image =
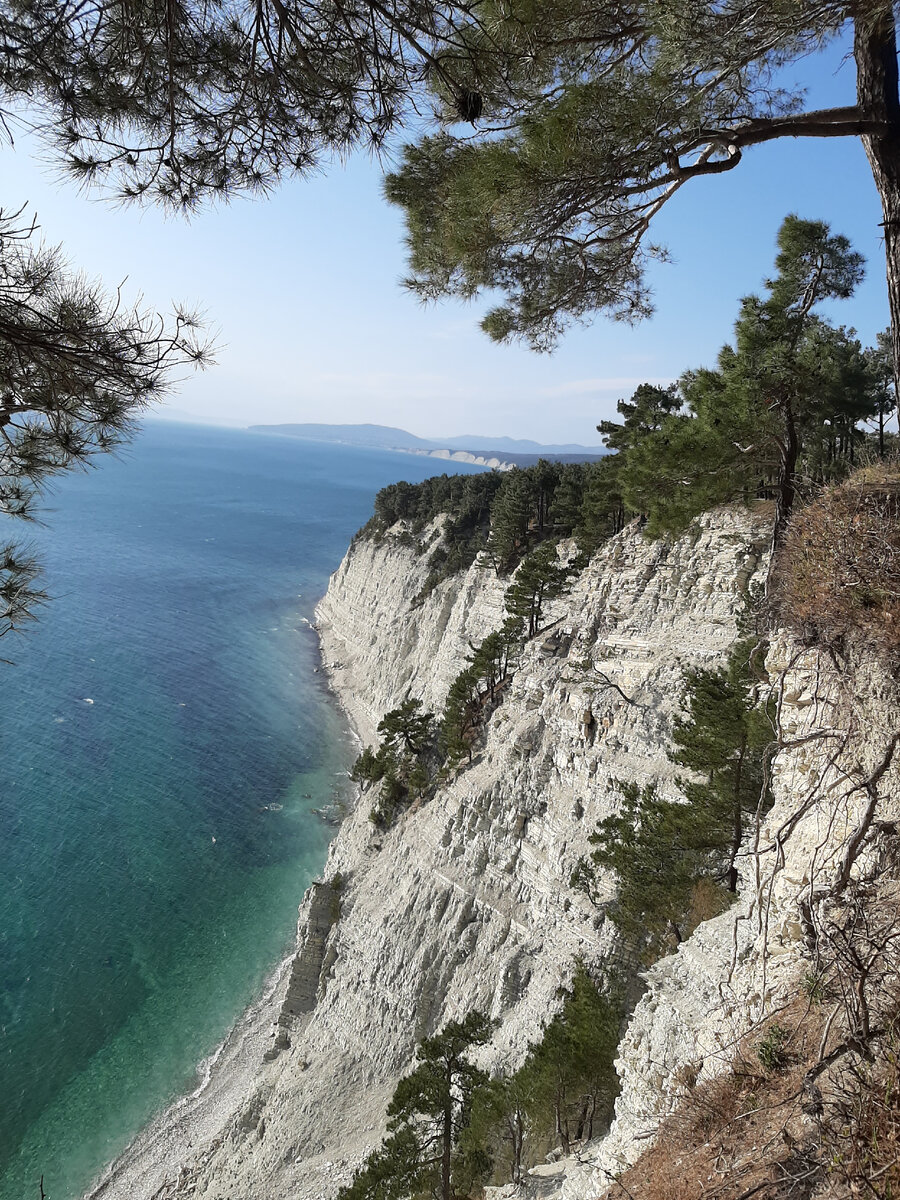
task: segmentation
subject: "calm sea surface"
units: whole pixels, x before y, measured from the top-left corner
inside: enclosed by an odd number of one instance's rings
[[[211,1053],[290,945],[301,893],[323,864],[330,831],[311,811],[343,795],[353,746],[317,675],[317,645],[308,621],[354,531],[369,517],[376,489],[400,478],[419,480],[443,468],[428,459],[160,422],[150,423],[122,460],[62,481],[48,501],[47,526],[31,536],[46,565],[45,585],[54,598],[27,639],[4,639],[0,652],[16,664],[0,668],[0,1200],[31,1200],[42,1172],[49,1200],[72,1200],[158,1109],[196,1083],[196,1064]]]

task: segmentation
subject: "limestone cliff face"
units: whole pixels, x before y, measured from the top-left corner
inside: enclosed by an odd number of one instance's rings
[[[688,1080],[709,1078],[728,1067],[738,1041],[795,996],[811,963],[803,912],[837,880],[865,822],[868,803],[877,796],[877,817],[886,829],[900,818],[900,766],[890,748],[900,728],[900,689],[875,652],[856,649],[843,662],[797,646],[788,636],[774,637],[766,665],[778,703],[777,736],[782,746],[773,763],[775,803],[743,857],[739,902],[723,915],[701,925],[677,951],[646,972],[647,990],[635,1009],[619,1049],[618,1069],[622,1086],[611,1133],[573,1159],[548,1169],[541,1196],[578,1200],[602,1195],[614,1176],[640,1156],[660,1123],[677,1105]],[[852,871],[855,878],[862,878],[876,860],[880,839],[874,826]],[[865,785],[886,761],[890,763],[874,790]],[[509,1198],[520,1193],[506,1188],[500,1194]]]
[[[660,781],[663,792],[675,788],[666,743],[687,667],[718,662],[733,640],[746,589],[764,576],[767,530],[746,513],[718,511],[673,544],[647,542],[633,527],[605,545],[549,616],[546,631],[529,644],[475,762],[432,800],[410,810],[386,834],[375,833],[365,794],[335,836],[323,882],[311,888],[301,909],[298,952],[290,972],[279,1030],[252,1098],[167,1194],[239,1199],[328,1200],[382,1135],[386,1103],[422,1036],[477,1007],[499,1022],[485,1063],[515,1067],[537,1037],[578,957],[597,963],[613,954],[613,931],[568,880],[597,822],[619,802],[616,781]],[[722,1070],[736,1041],[796,986],[804,949],[799,902],[836,871],[859,820],[865,793],[856,784],[879,760],[898,720],[897,688],[871,657],[841,669],[779,637],[767,661],[779,708],[776,802],[754,844],[746,847],[740,901],[651,969],[620,1046],[621,1094],[610,1136],[583,1148],[577,1159],[544,1166],[528,1188],[499,1193],[587,1200],[602,1193],[611,1176],[636,1158],[677,1100],[685,1079]],[[504,583],[477,566],[419,599],[427,568],[404,537],[388,535],[381,542],[355,541],[318,610],[324,657],[335,689],[363,741],[372,741],[379,717],[409,695],[437,709],[470,648],[501,623]],[[883,778],[885,817],[900,813],[900,784],[894,764]]]
[[[447,1020],[479,1007],[499,1021],[486,1061],[515,1067],[555,1006],[558,987],[569,980],[577,956],[594,962],[610,955],[614,938],[595,909],[568,882],[596,824],[618,801],[614,780],[672,781],[665,736],[678,705],[684,668],[717,661],[734,638],[745,587],[762,573],[766,532],[745,513],[718,513],[673,545],[648,542],[633,528],[607,543],[550,616],[550,628],[530,643],[503,702],[491,718],[486,745],[474,764],[432,800],[406,813],[388,833],[375,834],[364,795],[335,838],[325,874],[329,886],[312,888],[301,910],[300,938],[277,1041],[283,1050],[261,1068],[256,1096],[184,1174],[194,1196],[326,1198],[351,1177],[355,1166],[382,1134],[385,1106],[399,1076],[409,1068],[415,1043]],[[414,551],[390,535],[379,543],[356,541],[333,580],[318,612],[324,653],[337,693],[365,741],[382,714],[410,694],[437,708],[470,648],[501,622],[503,583],[481,567],[443,583],[422,603],[416,601],[427,568]]]

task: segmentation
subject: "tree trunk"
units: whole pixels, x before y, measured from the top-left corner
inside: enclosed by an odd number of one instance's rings
[[[746,733],[743,737],[738,758],[736,762],[734,780],[733,818],[732,841],[730,849],[727,883],[729,892],[736,893],[739,879],[736,864],[736,860],[739,853],[743,836],[743,816],[741,800],[743,766],[747,747]]]
[[[512,1183],[517,1186],[522,1180],[522,1160],[524,1140],[524,1125],[521,1110],[517,1107],[514,1115],[512,1129]]]
[[[900,95],[895,20],[888,10],[876,18],[858,15],[854,23],[854,53],[857,69],[857,98],[862,117],[885,123],[885,133],[863,135],[862,139],[882,204],[888,294],[891,323],[891,339],[896,396],[900,408]]]
[[[446,1079],[447,1095],[443,1115],[441,1176],[441,1192],[442,1200],[452,1200],[451,1185],[451,1160],[453,1132],[452,1071],[448,1066]]]
[[[796,470],[799,453],[799,438],[791,400],[788,396],[783,405],[784,427],[784,439],[782,444],[776,500],[772,563],[774,564],[776,553],[782,544],[795,499],[796,483]]]
[[[563,1150],[564,1154],[568,1155],[570,1151],[570,1143],[566,1110],[566,1099],[564,1086],[560,1084],[556,1088],[555,1103],[555,1119],[556,1133]]]

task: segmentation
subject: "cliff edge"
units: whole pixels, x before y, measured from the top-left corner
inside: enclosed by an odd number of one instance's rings
[[[664,794],[678,795],[666,742],[688,668],[719,664],[735,637],[748,590],[766,577],[768,528],[746,511],[708,513],[678,541],[650,543],[632,526],[603,546],[545,618],[543,632],[529,642],[474,761],[428,801],[415,804],[385,831],[373,827],[365,793],[334,837],[323,879],[309,890],[300,911],[298,949],[285,986],[278,1036],[260,1064],[253,1094],[157,1195],[244,1200],[328,1200],[384,1134],[386,1106],[420,1039],[476,1008],[498,1023],[482,1065],[514,1069],[540,1034],[578,960],[597,965],[620,953],[612,925],[569,881],[598,821],[617,809],[619,794],[613,781],[658,782]],[[772,640],[768,662],[781,747],[774,761],[775,805],[742,855],[740,899],[649,970],[619,1048],[620,1093],[610,1134],[581,1147],[577,1156],[539,1167],[526,1183],[494,1194],[582,1200],[599,1196],[652,1142],[657,1129],[692,1085],[727,1070],[741,1039],[794,996],[809,953],[809,919],[818,883],[840,872],[872,798],[863,780],[879,770],[897,718],[896,684],[872,657],[846,670],[783,635]],[[477,565],[422,595],[428,567],[400,528],[379,539],[356,539],[317,610],[323,656],[334,688],[362,741],[371,742],[380,716],[411,695],[437,711],[469,651],[501,622],[505,583]],[[889,757],[877,781],[882,818],[900,816],[897,767]],[[864,846],[847,871],[859,872],[876,849]],[[600,880],[611,898],[614,880]]]

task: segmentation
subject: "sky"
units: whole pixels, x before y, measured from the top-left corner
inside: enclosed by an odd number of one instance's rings
[[[156,210],[116,206],[97,194],[84,195],[58,179],[58,172],[25,136],[0,149],[3,206],[8,212],[27,202],[49,244],[62,243],[71,265],[132,297],[141,294],[147,306],[166,312],[174,301],[198,307],[218,334],[217,365],[185,379],[157,415],[232,425],[312,421],[396,425],[426,438],[467,434],[595,444],[597,421],[615,416],[615,404],[643,381],[667,383],[686,369],[711,364],[730,334],[740,297],[759,290],[772,264],[777,230],[786,213],[828,221],[835,232],[845,233],[868,260],[867,277],[853,298],[828,310],[834,321],[855,327],[867,345],[888,322],[880,207],[862,147],[857,139],[792,139],[752,149],[729,174],[692,181],[664,208],[654,224],[653,239],[668,246],[673,262],[652,268],[656,315],[633,329],[597,316],[588,327],[571,329],[553,355],[539,355],[519,345],[495,345],[477,327],[486,304],[449,301],[425,307],[400,285],[406,269],[402,214],[381,198],[381,167],[361,154],[310,179],[288,181],[268,199],[239,199],[185,221]],[[854,71],[841,46],[801,65],[811,108],[853,102]]]

